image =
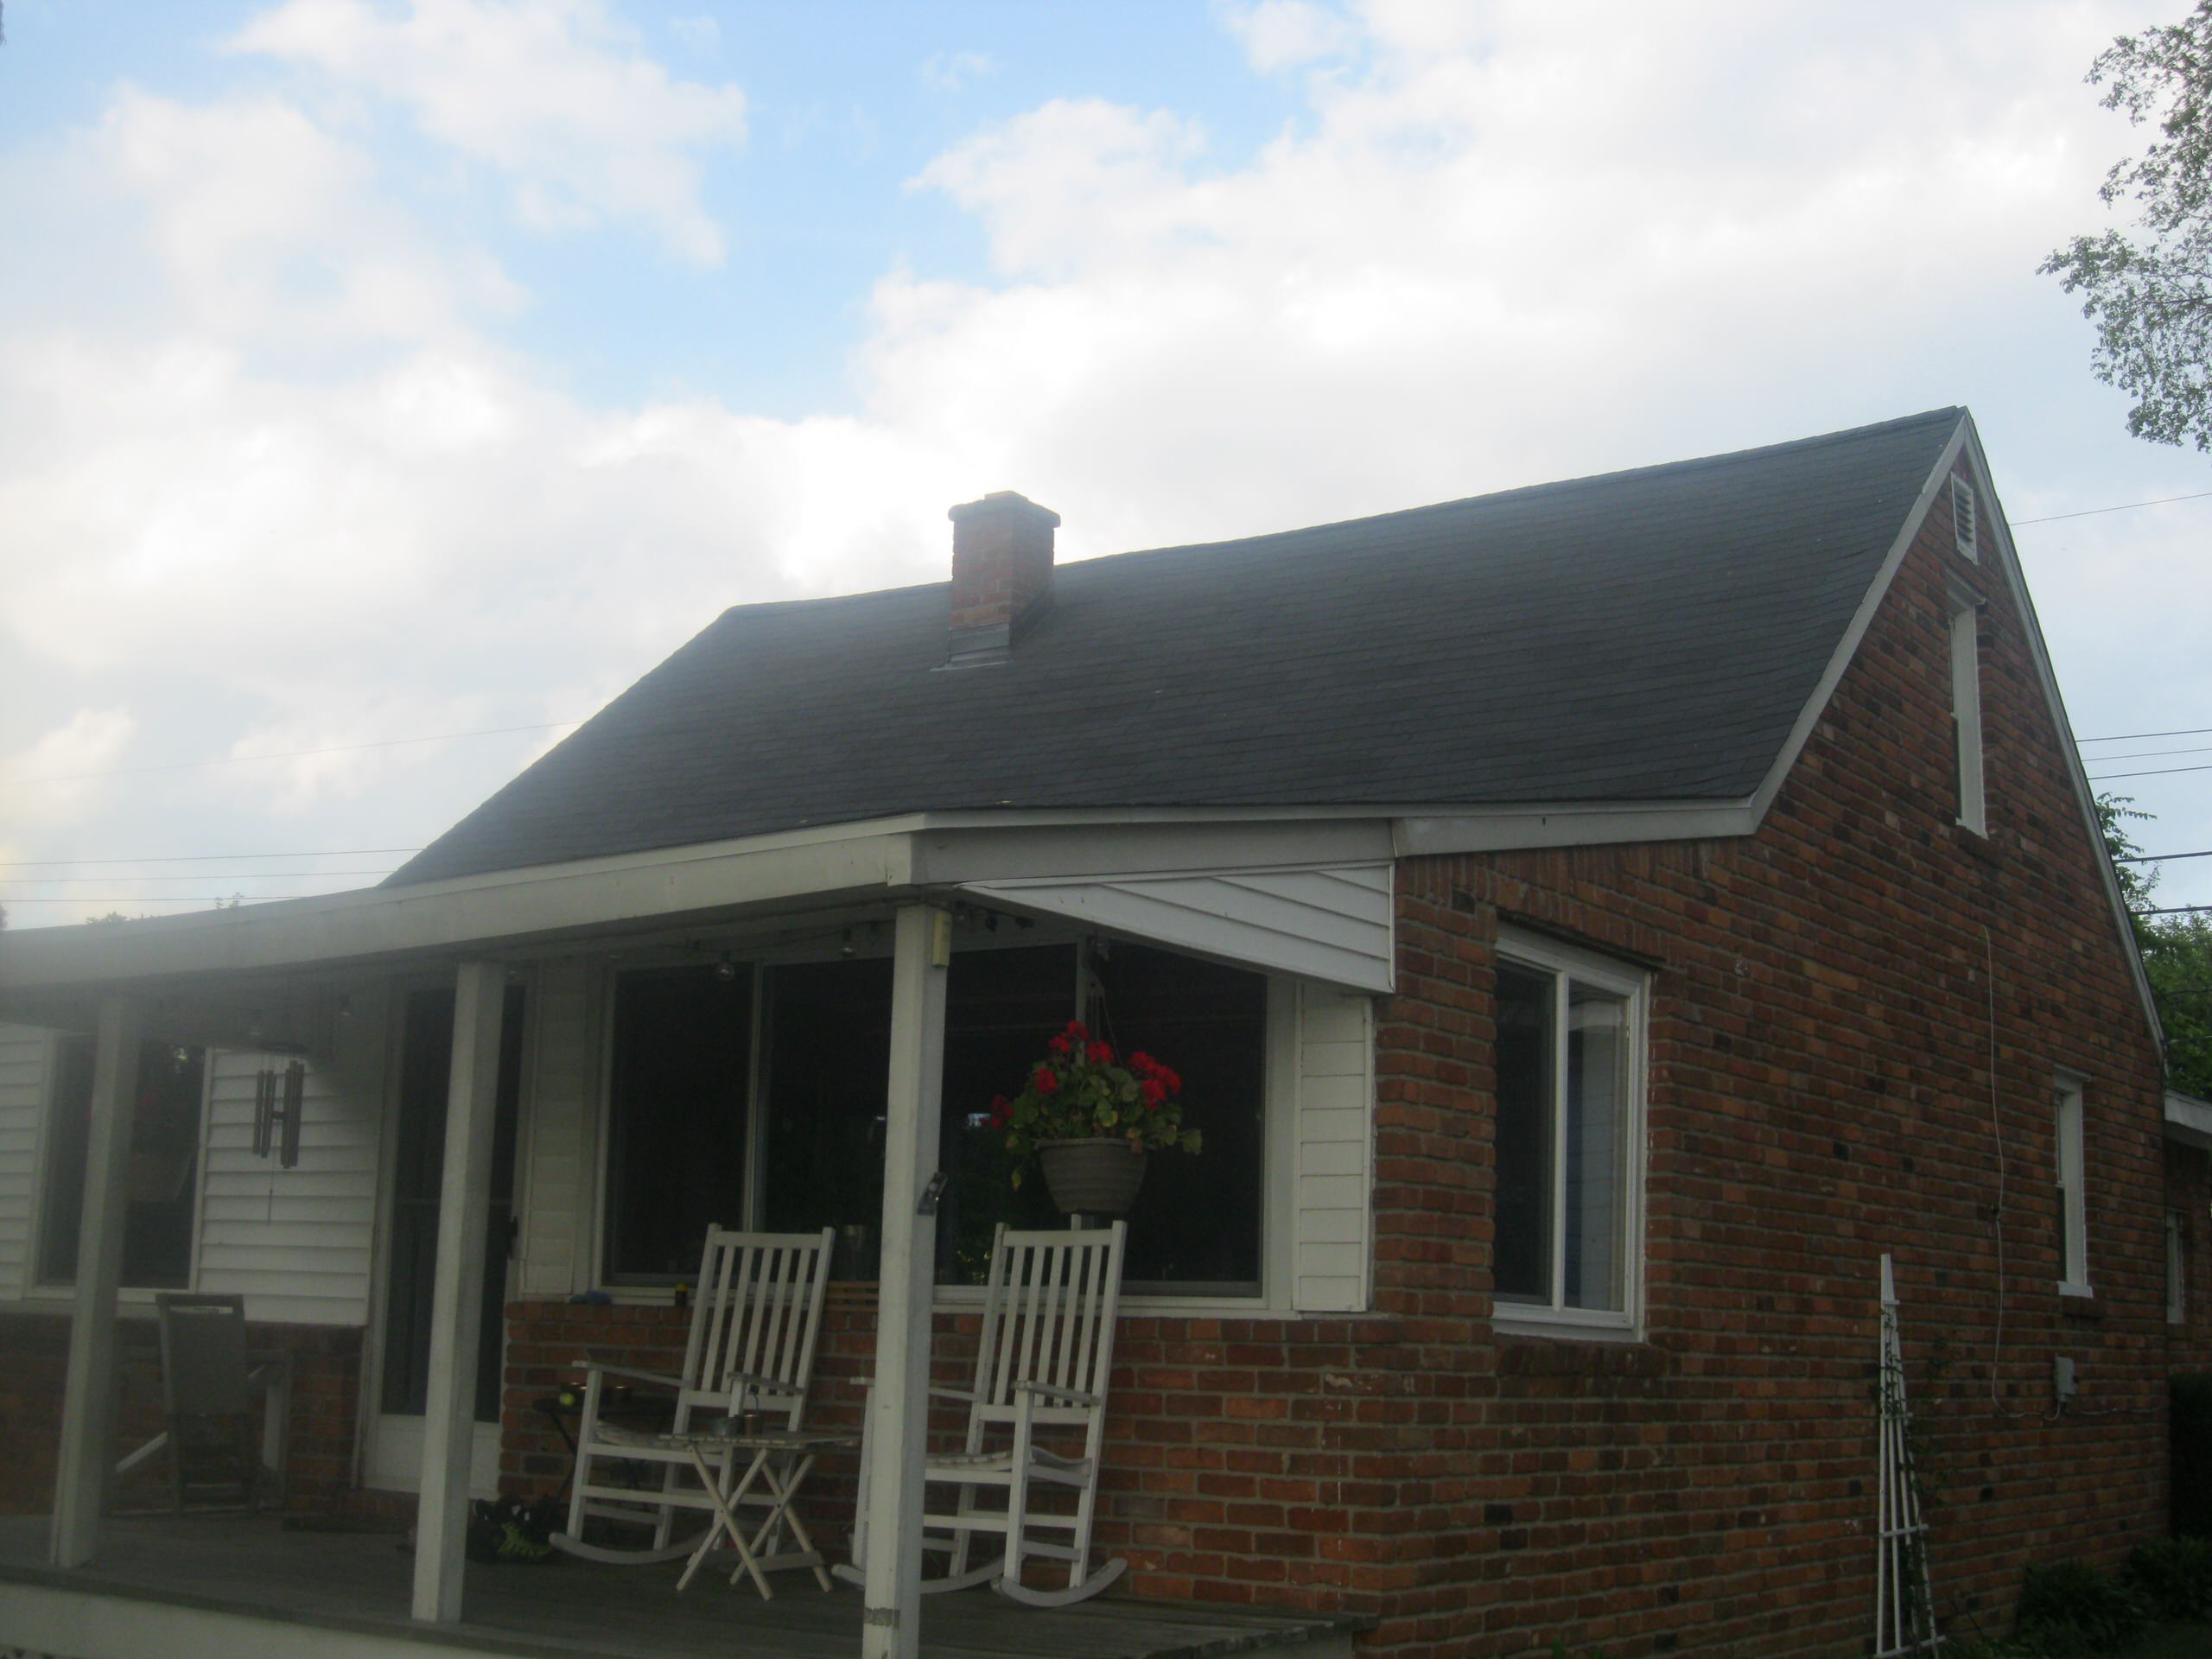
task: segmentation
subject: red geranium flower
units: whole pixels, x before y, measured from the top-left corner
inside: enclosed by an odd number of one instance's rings
[[[1165,1095],[1165,1087],[1156,1077],[1147,1077],[1141,1084],[1141,1095],[1148,1109],[1156,1109]]]
[[[1049,1041],[1048,1046],[1050,1052],[1056,1055],[1065,1056],[1071,1052],[1071,1045],[1067,1036],[1061,1034],[1053,1036]]]
[[[1104,1065],[1113,1064],[1114,1053],[1109,1045],[1101,1041],[1091,1042],[1087,1051],[1088,1058],[1092,1064]]]
[[[1031,1080],[1031,1088],[1039,1095],[1051,1095],[1059,1089],[1059,1080],[1055,1073],[1048,1067],[1039,1065],[1036,1070]]]

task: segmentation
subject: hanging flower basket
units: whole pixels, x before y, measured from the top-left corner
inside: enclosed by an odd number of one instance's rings
[[[1019,1187],[1032,1163],[1041,1165],[1054,1202],[1064,1213],[1106,1217],[1126,1214],[1141,1189],[1149,1151],[1173,1147],[1195,1154],[1200,1148],[1199,1132],[1182,1127],[1179,1075],[1147,1054],[1135,1052],[1123,1058],[1077,1020],[1052,1037],[1020,1095],[994,1098],[991,1122],[1015,1160],[1012,1180]]]
[[[1036,1155],[1053,1203],[1063,1214],[1113,1217],[1126,1215],[1141,1190],[1148,1156],[1144,1147],[1120,1136],[1101,1136],[1051,1141],[1039,1145]]]

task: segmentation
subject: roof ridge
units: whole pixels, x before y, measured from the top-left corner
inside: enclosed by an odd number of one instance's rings
[[[1071,569],[1133,556],[1219,550],[1363,525],[1407,520],[1480,503],[1497,502],[1669,473],[1745,463],[1791,451],[1807,450],[1923,425],[1956,421],[1967,416],[1965,405],[1952,405],[1824,434],[1735,450],[1520,486],[1414,506],[1236,537],[1131,550],[1071,562]]]

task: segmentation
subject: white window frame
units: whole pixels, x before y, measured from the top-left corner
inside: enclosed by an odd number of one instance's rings
[[[1606,1340],[1640,1341],[1643,1333],[1645,1184],[1648,1110],[1647,1027],[1649,975],[1619,961],[1520,929],[1501,925],[1497,946],[1499,960],[1554,975],[1554,1039],[1561,1052],[1554,1059],[1551,1304],[1493,1301],[1492,1328],[1502,1332]],[[1622,1200],[1623,1307],[1620,1311],[1581,1309],[1563,1306],[1567,1159],[1556,1150],[1564,1147],[1567,1001],[1574,980],[1626,999],[1627,1079],[1622,1132],[1627,1147]]]
[[[1953,586],[1949,596],[1948,645],[1959,824],[1980,836],[1987,835],[1983,731],[1980,692],[1978,618],[1981,598],[1966,588]]]
[[[1268,987],[1263,1061],[1260,1287],[1257,1294],[1224,1294],[1207,1288],[1187,1294],[1150,1290],[1122,1295],[1124,1313],[1265,1319],[1297,1316],[1295,1251],[1300,1016],[1295,978],[1249,964],[1236,964],[1263,978]],[[607,1206],[611,1202],[612,1077],[614,1024],[620,975],[628,971],[701,963],[696,946],[607,955],[597,963],[596,1043],[590,1109],[595,1118],[584,1137],[594,1165],[584,1186],[590,1195],[584,1258],[588,1289],[621,1305],[666,1305],[673,1300],[675,1284],[639,1278],[613,1279],[607,1257]],[[747,1096],[747,1148],[752,1162],[745,1200],[746,1227],[758,1226],[770,1102],[760,1083],[766,1046],[766,998],[768,971],[776,965],[837,959],[823,946],[765,948],[740,940],[730,944],[734,956],[753,973],[752,1073]],[[1084,993],[1083,932],[1047,929],[1020,943],[1074,944],[1077,972],[1070,985],[1070,1018],[1078,1017]],[[982,1306],[984,1286],[937,1286],[932,1304],[940,1309],[963,1310]],[[1371,1082],[1367,1092],[1371,1122]]]
[[[2085,1177],[2085,1111],[2086,1080],[2077,1074],[2062,1071],[2054,1076],[2053,1111],[2056,1179],[2063,1194],[2064,1225],[2062,1241],[2061,1277],[2056,1287],[2061,1296],[2093,1297],[2088,1265]]]
[[[44,1273],[44,1241],[58,1139],[55,1125],[64,1045],[72,1040],[96,1040],[96,1034],[58,1029],[48,1033],[33,1160],[35,1181],[26,1214],[26,1245],[20,1295],[25,1302],[70,1303],[76,1295],[75,1281],[50,1279]],[[123,1283],[118,1286],[118,1302],[121,1306],[150,1309],[157,1295],[196,1294],[200,1288],[203,1230],[206,1218],[207,1180],[219,1049],[200,1043],[204,1055],[192,1185],[193,1216],[185,1282],[180,1286],[150,1287]]]
[[[2186,1325],[2188,1319],[2186,1220],[2183,1211],[2169,1208],[2164,1214],[2164,1238],[2166,1258],[2165,1315],[2168,1325]]]

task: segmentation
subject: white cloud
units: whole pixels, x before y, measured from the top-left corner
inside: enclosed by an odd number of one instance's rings
[[[996,74],[997,64],[988,54],[972,50],[934,52],[919,67],[918,74],[924,85],[935,92],[958,93],[975,81]]]
[[[672,18],[669,25],[671,32],[680,43],[695,53],[708,54],[718,50],[721,43],[721,30],[719,22],[710,16],[701,15]]]
[[[1305,80],[1302,119],[1250,155],[1224,155],[1195,112],[1065,98],[976,134],[922,168],[913,187],[972,216],[989,240],[989,276],[963,282],[893,268],[876,285],[852,365],[859,405],[842,415],[776,419],[711,397],[596,403],[488,332],[521,298],[480,250],[442,243],[414,219],[350,126],[274,94],[194,105],[124,87],[97,130],[33,167],[0,167],[0,223],[38,226],[0,283],[0,741],[29,748],[92,707],[171,721],[160,756],[310,747],[574,716],[597,704],[731,602],[940,578],[950,502],[1013,486],[1060,509],[1069,556],[1274,528],[1787,437],[1961,399],[1975,403],[2015,516],[2187,492],[2197,462],[2126,442],[2114,399],[2088,381],[2086,332],[2034,264],[2064,234],[2095,224],[2094,183],[2127,136],[2080,84],[2082,67],[2132,14],[2060,4],[1967,7],[1937,31],[1910,8],[1618,10],[1599,31],[1565,8],[1374,0],[1350,68]],[[2082,730],[2152,729],[2135,711],[2212,708],[2197,636],[2211,603],[2188,507],[2022,531],[2024,554]],[[166,812],[213,825],[283,822],[304,845],[407,845],[452,820],[543,744],[525,737],[330,756],[266,772],[222,767],[143,785]],[[537,30],[510,12],[423,5],[405,18],[302,0],[247,33],[419,108],[427,131],[445,122],[446,67],[396,67],[395,30]],[[545,193],[536,211],[683,223],[693,194],[619,208],[576,186],[510,72],[481,78],[516,126],[449,141]],[[630,61],[601,14],[563,7],[550,29],[604,64]],[[2212,845],[2210,803],[2162,810],[2177,845]],[[681,162],[703,145],[656,127],[634,152]],[[132,825],[93,800],[41,823]],[[129,271],[144,292],[86,289],[85,271]]]
[[[126,707],[75,710],[69,719],[16,751],[0,756],[0,786],[9,793],[8,819],[19,830],[49,827],[82,816],[98,802],[111,785],[108,777],[125,753],[138,724]]]
[[[745,131],[746,98],[738,87],[677,79],[639,50],[637,38],[594,0],[413,0],[404,16],[359,0],[291,0],[242,29],[232,48],[321,70],[341,84],[402,103],[429,136],[510,178],[518,213],[543,230],[575,230],[607,219],[636,220],[655,231],[675,253],[697,264],[717,265],[724,254],[721,232],[700,201],[701,156],[741,145]]]
[[[1357,42],[1357,32],[1341,15],[1308,0],[1255,0],[1255,4],[1229,7],[1224,15],[1230,31],[1242,42],[1251,67],[1263,74],[1344,55]]]

